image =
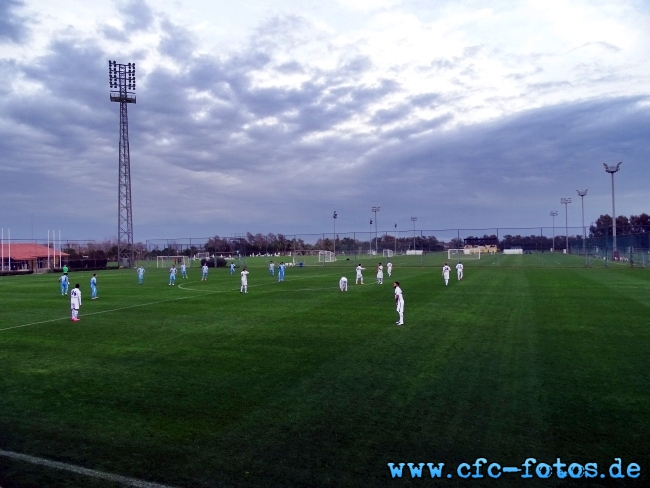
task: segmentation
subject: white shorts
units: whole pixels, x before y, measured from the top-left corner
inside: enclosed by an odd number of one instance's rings
[[[397,312],[402,313],[403,313],[404,309],[404,301],[402,301],[397,303],[397,307],[396,308]]]
[[[76,303],[71,303],[71,310],[79,310],[80,305]]]
[[[377,278],[379,279],[383,279],[383,272],[378,272],[377,274]]]

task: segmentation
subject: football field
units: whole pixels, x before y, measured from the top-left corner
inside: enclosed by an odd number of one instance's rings
[[[584,268],[580,257],[527,255],[465,261],[465,280],[458,282],[453,270],[449,286],[445,287],[438,267],[448,256],[393,258],[393,277],[375,285],[375,266],[382,256],[363,258],[365,285],[354,285],[354,261],[288,268],[284,283],[269,275],[265,258],[247,259],[249,294],[239,294],[239,272],[210,268],[208,281],[200,281],[200,269],[190,267],[188,280],[177,277],[175,286],[169,286],[167,269],[148,268],[141,286],[134,270],[98,271],[99,300],[90,301],[89,272],[71,272],[71,284],[80,283],[83,296],[79,322],[70,322],[69,298],[60,295],[56,274],[0,278],[0,450],[175,487],[548,486],[648,486],[650,465],[650,271],[624,266]],[[0,455],[0,487],[118,487],[118,482]],[[582,479],[558,479],[556,467],[548,478],[536,466],[557,461],[583,466]],[[392,281],[399,280],[405,296],[405,325],[397,328]],[[527,458],[535,458],[528,479],[522,473],[501,471],[497,480],[487,474],[489,464],[522,469]],[[612,480],[609,467],[620,457],[624,478]],[[443,464],[441,479],[434,480],[426,463]],[[393,478],[388,463],[404,464],[401,478]],[[344,274],[350,281],[348,293],[340,293],[337,282]],[[587,463],[597,464],[597,476],[585,480]],[[627,476],[630,463],[640,465],[639,478]],[[412,479],[423,462],[422,479]],[[473,466],[480,457],[487,460],[479,469]]]

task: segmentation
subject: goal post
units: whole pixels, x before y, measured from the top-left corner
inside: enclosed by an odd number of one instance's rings
[[[336,259],[334,252],[330,251],[319,251],[318,254],[319,263],[333,262],[337,260]]]
[[[448,260],[452,260],[457,259],[457,260],[464,259],[481,259],[481,254],[480,249],[476,249],[472,248],[473,249],[464,248],[466,249],[448,249]]]
[[[189,257],[182,255],[184,256],[157,256],[156,261],[157,259],[157,268],[165,268],[173,266],[171,265],[178,266],[185,264],[188,268],[190,262]]]
[[[384,249],[383,252],[383,257],[392,257],[394,254],[393,250],[388,249]]]

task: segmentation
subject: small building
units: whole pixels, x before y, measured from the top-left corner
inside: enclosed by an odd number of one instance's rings
[[[45,246],[33,243],[10,243],[6,242],[0,245],[0,271],[25,271],[42,272],[54,268],[55,265],[60,268],[60,259],[67,260],[68,254]]]

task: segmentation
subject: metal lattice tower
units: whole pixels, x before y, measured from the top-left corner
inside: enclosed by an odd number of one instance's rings
[[[135,63],[119,64],[114,61],[109,61],[109,72],[110,98],[111,102],[120,102],[119,168],[118,199],[118,261],[120,265],[133,266],[135,261],[133,239],[132,202],[131,195],[130,159],[128,130],[128,120],[127,103],[136,103],[135,90],[136,86],[135,69]]]

